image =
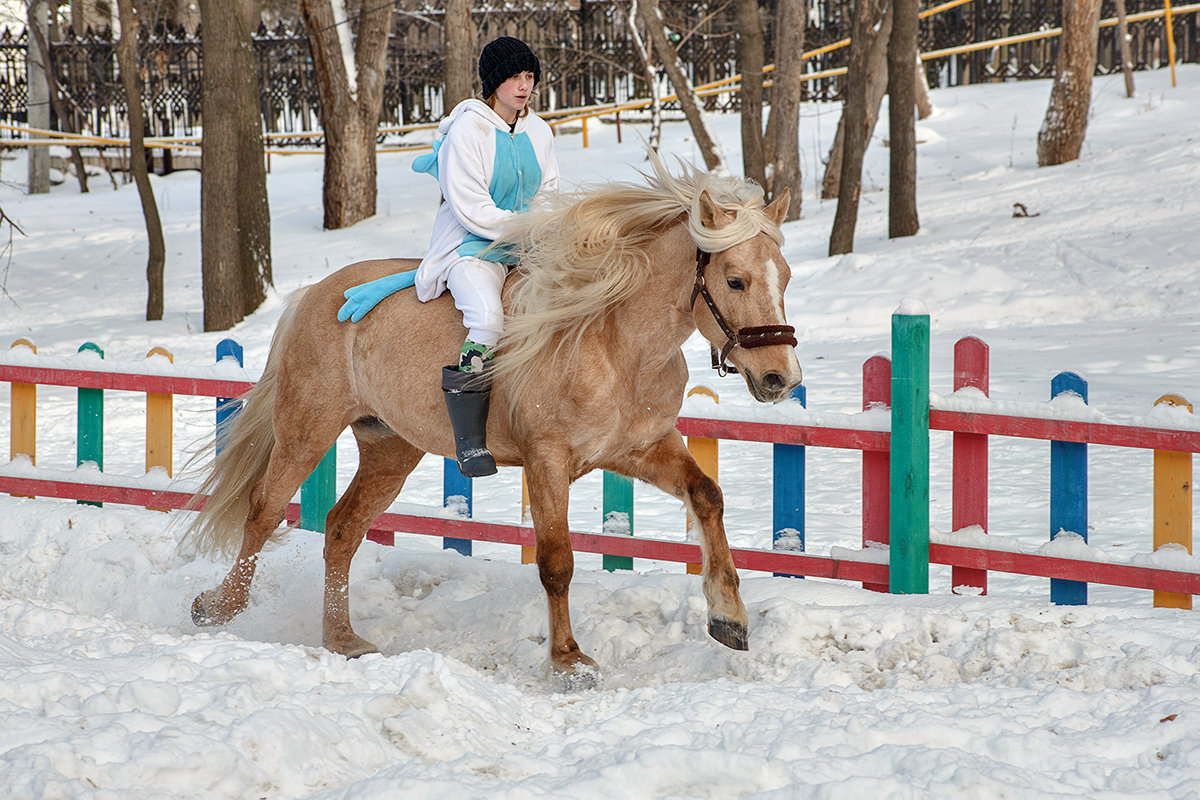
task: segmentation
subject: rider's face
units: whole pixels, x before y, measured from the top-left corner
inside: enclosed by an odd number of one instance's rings
[[[515,122],[519,113],[527,104],[535,82],[534,74],[529,71],[524,71],[509,78],[496,89],[495,96],[495,111],[511,125]]]

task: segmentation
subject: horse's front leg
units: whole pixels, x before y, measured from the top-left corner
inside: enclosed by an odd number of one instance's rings
[[[537,561],[540,579],[547,596],[549,619],[549,656],[552,669],[569,676],[578,674],[581,668],[596,668],[596,662],[581,651],[572,633],[568,597],[569,585],[573,575],[573,556],[568,525],[569,478],[564,469],[549,466],[549,462],[562,463],[560,459],[539,459],[526,462],[525,473],[529,491],[531,510],[535,530]]]
[[[700,542],[703,555],[703,589],[708,605],[708,632],[714,639],[735,650],[748,650],[748,617],[739,592],[740,581],[732,560],[723,524],[723,498],[720,487],[699,467],[676,430],[638,455],[630,462],[628,474],[645,481],[682,500],[701,529]]]

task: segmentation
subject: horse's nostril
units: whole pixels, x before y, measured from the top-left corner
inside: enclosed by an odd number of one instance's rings
[[[784,379],[779,373],[771,372],[764,375],[762,382],[765,388],[773,392],[781,391],[787,385]]]

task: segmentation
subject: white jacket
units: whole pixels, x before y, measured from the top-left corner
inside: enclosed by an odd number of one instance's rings
[[[501,249],[480,256],[481,251],[499,236],[507,219],[525,210],[539,191],[555,191],[560,183],[551,127],[533,112],[518,120],[514,130],[482,100],[470,99],[462,102],[440,123],[434,152],[414,160],[413,171],[432,173],[438,179],[444,201],[436,214],[430,247],[416,274],[416,287],[419,299],[426,302],[445,292],[447,271],[463,256],[473,256],[495,261],[511,261]]]

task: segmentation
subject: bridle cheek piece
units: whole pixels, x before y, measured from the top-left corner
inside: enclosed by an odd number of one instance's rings
[[[711,254],[697,247],[696,274],[690,304],[694,308],[697,296],[702,297],[720,328],[727,338],[719,353],[716,348],[712,347],[712,366],[722,377],[731,372],[737,372],[736,368],[727,364],[727,358],[734,348],[739,347],[747,349],[773,345],[788,345],[794,348],[798,343],[795,334],[795,327],[788,325],[770,325],[745,327],[734,331],[725,320],[708,290],[705,279],[705,271],[711,260]]]

